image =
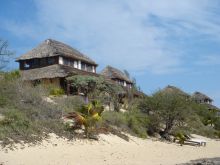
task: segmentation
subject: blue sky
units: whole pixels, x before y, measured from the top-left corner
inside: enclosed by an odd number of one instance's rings
[[[0,21],[0,37],[8,41],[12,50],[16,52],[16,57],[30,50],[49,37],[66,43],[77,49],[95,60],[99,65],[98,71],[102,69],[108,64],[123,70],[124,69],[128,70],[137,81],[143,91],[149,95],[153,92],[170,84],[176,86],[189,93],[196,91],[200,91],[208,95],[214,99],[214,104],[220,106],[220,78],[219,74],[220,70],[220,0],[168,0],[164,1],[158,0],[61,0],[1,0]],[[15,62],[11,62],[8,68],[10,69],[19,67]]]

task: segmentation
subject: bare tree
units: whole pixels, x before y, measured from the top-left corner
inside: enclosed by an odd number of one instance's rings
[[[9,57],[13,55],[13,52],[9,50],[8,49],[8,42],[4,40],[0,39],[0,70],[2,70],[6,65],[9,61]]]
[[[124,73],[127,77],[128,78],[130,79],[130,73],[126,70],[124,70]]]

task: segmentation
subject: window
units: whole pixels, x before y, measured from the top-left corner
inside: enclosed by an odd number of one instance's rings
[[[71,60],[70,59],[69,64],[71,67],[74,67],[74,62],[75,61]]]
[[[45,58],[41,58],[43,59],[40,59],[40,66],[46,66],[47,64],[47,62]]]
[[[64,61],[64,65],[69,65],[69,60],[65,58],[62,60]]]
[[[86,70],[86,64],[85,63],[81,63],[81,68],[82,70]]]
[[[93,70],[92,66],[91,65],[87,65],[87,71],[92,72]]]
[[[30,67],[30,63],[26,61],[24,63],[24,69],[29,69]]]
[[[50,65],[55,64],[55,58],[48,58],[48,64]]]
[[[41,80],[34,80],[33,83],[34,86],[36,86],[40,84],[41,82]]]
[[[39,65],[39,59],[33,59],[32,62],[32,66],[29,67],[33,68],[40,66]]]

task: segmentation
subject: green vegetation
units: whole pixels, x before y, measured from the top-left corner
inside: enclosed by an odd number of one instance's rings
[[[154,117],[155,119],[155,117],[159,120],[160,124],[164,125],[164,128],[161,133],[162,133],[162,136],[167,136],[175,125],[176,124],[178,123],[180,125],[183,123],[190,114],[191,110],[190,106],[190,102],[187,98],[187,97],[180,95],[174,92],[170,93],[170,92],[157,91],[159,92],[157,92],[147,99],[147,103],[150,110],[153,113]]]
[[[48,133],[55,133],[60,136],[63,136],[71,138],[73,136],[70,132],[66,130],[60,119],[62,115],[62,111],[59,106],[46,102],[43,98],[49,95],[49,89],[43,86],[39,86],[33,87],[26,84],[22,82],[17,74],[12,74],[6,73],[4,78],[0,82],[0,141],[3,141],[2,145],[6,145],[13,142],[17,142],[21,141],[34,143],[40,140],[44,137],[48,135]]]
[[[52,87],[50,90],[50,95],[55,96],[60,96],[65,94],[64,90],[61,88],[56,87]]]
[[[7,73],[1,72],[0,85],[0,141],[3,141],[3,145],[21,141],[34,143],[40,141],[50,133],[54,133],[60,136],[70,138],[77,137],[75,129],[84,127],[85,135],[88,137],[104,130],[111,131],[126,139],[126,137],[118,132],[126,132],[139,137],[145,138],[151,136],[159,135],[163,138],[170,140],[170,136],[172,135],[179,139],[180,142],[184,142],[183,135],[194,133],[206,136],[220,138],[220,119],[214,110],[209,110],[207,106],[195,103],[187,96],[175,91],[167,92],[160,90],[149,96],[143,96],[138,98],[134,98],[135,89],[127,91],[120,86],[107,81],[101,77],[81,76],[73,76],[68,79],[72,86],[78,88],[88,96],[90,103],[86,105],[83,98],[79,96],[60,96],[65,92],[59,88],[50,87],[42,85],[32,86],[20,80],[19,70]],[[60,118],[70,115],[75,122],[74,127],[67,127]],[[114,103],[114,111],[103,111],[103,105],[108,105]],[[51,94],[59,97],[53,97],[51,102],[46,100]],[[126,109],[126,112],[120,112],[121,108]]]
[[[76,89],[81,92],[84,93],[86,98],[91,100],[92,99],[96,99],[100,101],[101,103],[112,102],[113,102],[114,106],[114,108],[118,111],[120,107],[119,106],[120,101],[122,96],[125,92],[125,91],[121,86],[117,85],[116,84],[109,81],[106,81],[103,77],[85,76],[80,75],[76,75],[68,78],[67,79],[70,83],[73,88]]]
[[[87,138],[92,137],[94,133],[96,128],[96,124],[101,120],[101,115],[104,110],[104,107],[99,103],[101,102],[96,101],[92,101],[92,102],[79,108],[77,112],[73,112],[67,113],[69,114],[64,117],[67,119],[71,119],[74,121],[74,125],[70,127],[74,127],[72,128],[75,129],[78,127],[81,128],[81,126],[83,126],[85,127],[84,131]]]
[[[127,132],[139,137],[146,138],[147,136],[147,128],[149,124],[149,120],[148,116],[137,110],[132,110],[130,111],[125,113],[112,111],[108,111],[103,113],[103,119],[105,123],[110,125],[115,126],[122,131]]]

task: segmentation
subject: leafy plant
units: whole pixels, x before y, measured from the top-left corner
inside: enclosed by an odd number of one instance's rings
[[[85,134],[87,138],[92,134],[95,128],[96,123],[101,120],[101,115],[104,110],[104,107],[97,101],[95,100],[90,103],[81,107],[78,111],[79,112],[71,112],[66,115],[65,118],[70,119],[71,119],[74,121],[74,125],[73,128],[75,129],[79,127],[84,126],[85,128]]]
[[[57,96],[64,95],[65,93],[63,89],[62,88],[54,87],[51,89],[50,90],[50,95]]]
[[[181,132],[178,132],[175,136],[175,140],[179,140],[178,141],[180,144],[182,146],[186,140],[186,136]]]

